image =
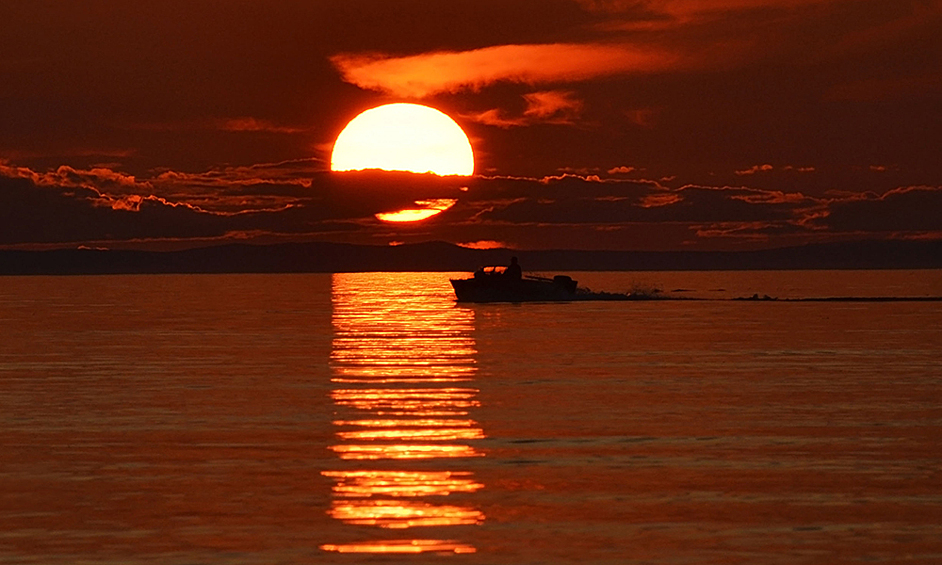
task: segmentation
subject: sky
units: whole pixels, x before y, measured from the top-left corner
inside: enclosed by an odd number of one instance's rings
[[[858,239],[940,239],[942,231],[942,0],[218,0],[130,2],[123,0],[12,0],[4,4],[4,30],[0,42],[0,247],[28,249],[71,247],[171,249],[239,242],[331,241],[383,245],[439,240],[472,247],[644,250],[740,250]],[[394,101],[426,104],[450,115],[470,137],[476,174],[470,178],[375,172],[330,173],[330,153],[337,135],[359,112]],[[382,213],[416,206],[415,202],[456,202],[444,212],[417,223],[380,221]]]

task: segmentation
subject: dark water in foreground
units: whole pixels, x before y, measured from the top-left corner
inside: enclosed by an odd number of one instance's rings
[[[942,563],[942,302],[770,302],[686,301],[455,306],[445,274],[56,277],[0,278],[0,563],[665,563]],[[882,272],[580,273],[577,278],[597,291],[659,287],[677,296],[728,298],[758,293],[781,297],[942,295],[941,271]]]

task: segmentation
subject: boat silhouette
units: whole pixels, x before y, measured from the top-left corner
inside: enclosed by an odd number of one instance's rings
[[[518,277],[506,274],[507,267],[496,266],[478,269],[471,278],[450,280],[458,302],[484,303],[489,302],[535,302],[568,301],[576,300],[578,291],[577,281],[566,275],[557,275],[552,278],[530,275],[525,275]]]

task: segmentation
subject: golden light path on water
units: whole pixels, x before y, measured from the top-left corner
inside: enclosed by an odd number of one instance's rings
[[[429,275],[428,288],[417,288],[415,275],[389,274],[381,278],[374,274],[334,274],[332,282],[333,330],[331,361],[337,444],[330,446],[341,464],[321,474],[333,480],[330,516],[346,525],[376,527],[376,538],[321,545],[322,550],[343,553],[474,553],[476,548],[461,541],[415,537],[385,539],[383,532],[401,532],[415,529],[478,525],[486,519],[483,513],[466,502],[467,496],[485,487],[470,472],[456,467],[463,459],[484,456],[471,442],[485,438],[485,432],[473,418],[474,409],[480,405],[473,383],[475,372],[474,310],[455,308],[450,292],[443,292],[441,275]],[[428,468],[438,460],[442,468]]]

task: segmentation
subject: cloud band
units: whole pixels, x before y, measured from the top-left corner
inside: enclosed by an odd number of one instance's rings
[[[344,80],[365,89],[380,91],[401,96],[421,98],[439,93],[473,90],[501,81],[530,84],[585,80],[597,77],[630,73],[655,72],[677,67],[680,63],[680,57],[666,51],[629,44],[586,44],[555,43],[549,44],[503,45],[458,52],[436,52],[400,57],[385,55],[338,54],[330,59]]]

